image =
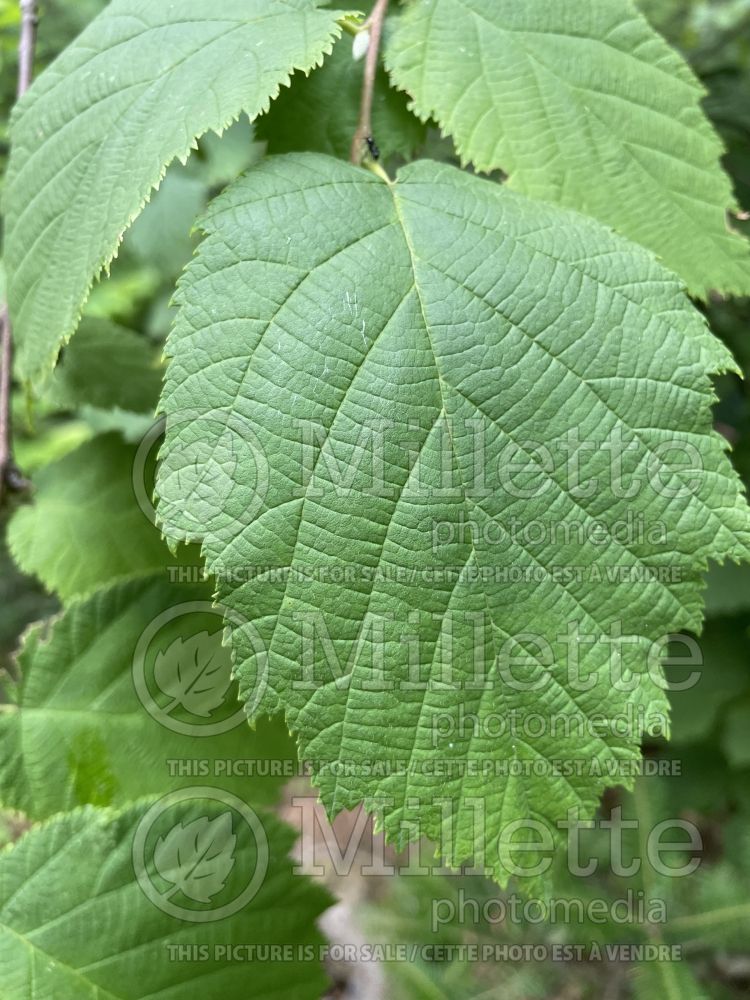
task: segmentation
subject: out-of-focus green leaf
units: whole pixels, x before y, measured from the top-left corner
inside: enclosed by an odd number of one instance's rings
[[[42,470],[36,478],[33,503],[18,510],[9,524],[8,540],[10,551],[21,569],[36,576],[64,601],[87,594],[108,581],[143,573],[175,562],[153,525],[135,501],[132,473],[137,448],[125,443],[118,434],[107,434],[93,439]]]
[[[748,659],[748,642],[743,620],[719,618],[709,621],[702,635],[696,640],[698,647],[695,664],[677,667],[674,674],[668,669],[668,676],[679,685],[691,685],[680,689],[671,690],[669,697],[672,717],[671,740],[676,745],[700,741],[709,738],[717,723],[722,707],[750,689],[750,663]],[[674,658],[687,657],[691,651],[685,648],[681,641],[674,644]],[[691,674],[698,675],[695,683],[688,680]]]
[[[151,823],[148,802],[122,812],[86,807],[55,818],[30,832],[0,856],[0,962],[4,1000],[144,1000],[158,996],[269,1000],[320,1000],[326,981],[317,958],[323,941],[314,920],[330,903],[328,895],[308,880],[292,874],[288,853],[293,833],[271,815],[254,813],[254,828],[239,809],[216,800],[197,797],[170,805]],[[175,887],[200,857],[200,850],[187,851],[158,867],[154,861],[160,845],[173,831],[218,822],[216,847],[226,858],[226,879],[214,886],[213,909],[221,919],[210,920],[212,908],[193,903]],[[274,945],[287,960],[248,960],[253,948],[264,949],[255,954],[270,956]],[[256,893],[242,906],[242,894],[256,889],[251,879],[259,876]],[[227,916],[221,917],[218,906],[227,905]]]
[[[351,37],[343,37],[336,45],[322,67],[315,70],[307,78],[297,73],[292,79],[290,88],[282,90],[267,114],[259,119],[257,125],[258,137],[267,140],[269,152],[317,151],[348,160],[353,135],[358,122],[364,66],[364,60],[353,61]],[[407,158],[424,141],[426,128],[408,109],[406,96],[393,89],[384,70],[380,69],[377,74],[372,107],[372,136],[383,157],[399,154]]]
[[[64,351],[44,394],[44,403],[59,410],[75,410],[86,404],[103,410],[120,409],[140,414],[154,414],[162,381],[159,353],[150,342],[132,331],[102,319],[86,318],[81,324],[76,338]]]
[[[27,632],[17,661],[21,680],[15,692],[16,705],[0,713],[0,804],[38,819],[85,804],[122,805],[149,794],[160,794],[195,783],[197,778],[260,803],[273,801],[285,773],[279,769],[267,778],[271,760],[296,761],[296,752],[282,722],[265,721],[252,733],[238,702],[237,683],[231,679],[229,651],[222,644],[221,613],[211,611],[212,587],[208,584],[170,583],[163,573],[110,586],[72,604],[54,622],[38,624]],[[187,675],[192,701],[185,711],[158,675],[159,665],[191,642],[213,658],[222,675],[195,677],[195,656],[175,665],[175,676]],[[230,766],[239,762],[242,770],[232,775]]]
[[[743,703],[731,706],[726,714],[720,740],[723,749],[730,763],[735,767],[750,767],[750,700],[746,699]]]

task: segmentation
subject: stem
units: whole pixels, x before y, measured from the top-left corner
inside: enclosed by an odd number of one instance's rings
[[[4,498],[6,488],[13,461],[12,452],[11,397],[12,340],[10,323],[7,306],[4,306],[0,318],[1,331],[0,358],[0,501]]]
[[[372,13],[363,26],[369,30],[370,40],[366,57],[359,120],[352,142],[350,159],[353,164],[361,166],[367,147],[367,141],[372,138],[372,109],[375,81],[384,21],[390,0],[377,0]]]
[[[36,37],[37,20],[36,11],[36,0],[20,0],[21,18],[21,25],[19,45],[19,59],[17,93],[18,99],[28,90],[32,79]]]
[[[22,492],[29,486],[16,467],[13,459],[11,406],[12,402],[12,369],[13,353],[12,328],[7,305],[3,305],[0,315],[0,503],[2,503],[7,492]],[[36,0],[20,0],[21,21],[18,54],[17,100],[28,90],[32,79],[35,50],[37,21]]]

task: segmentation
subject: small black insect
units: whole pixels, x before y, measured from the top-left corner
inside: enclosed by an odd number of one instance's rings
[[[373,160],[377,161],[380,157],[380,151],[378,146],[373,136],[369,135],[366,137],[366,141],[370,155]]]

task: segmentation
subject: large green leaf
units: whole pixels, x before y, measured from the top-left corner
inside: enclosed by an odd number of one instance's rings
[[[281,724],[264,723],[256,733],[250,733],[237,698],[237,682],[230,683],[230,655],[222,646],[221,612],[211,610],[211,587],[207,584],[168,583],[165,573],[112,586],[69,606],[53,624],[36,625],[26,634],[18,660],[21,678],[13,703],[0,712],[0,806],[20,810],[36,820],[83,804],[123,805],[148,794],[164,793],[203,778],[236,794],[252,794],[253,801],[271,802],[285,773],[268,761],[294,761],[296,753]],[[166,671],[176,680],[187,674],[188,690],[197,693],[186,707],[164,678]],[[229,763],[241,765],[234,774]]]
[[[229,803],[199,797],[172,804],[139,849],[138,832],[149,822],[145,804],[121,813],[86,806],[34,829],[0,855],[0,963],[3,969],[2,1000],[146,1000],[157,997],[185,1000],[199,995],[237,1000],[288,997],[292,1000],[318,1000],[326,985],[317,957],[323,941],[313,922],[330,903],[326,894],[303,877],[293,875],[287,853],[293,841],[292,831],[271,816],[256,813],[256,832]],[[191,901],[190,871],[203,876],[218,903],[241,898],[256,871],[261,875],[255,894],[242,909],[210,922],[181,917],[165,911],[171,903],[204,915],[209,909]],[[214,870],[192,860],[197,848],[213,847]],[[285,958],[271,961],[273,945]]]
[[[705,92],[684,61],[657,35],[629,0],[572,0],[554,5],[542,0],[420,0],[411,4],[397,23],[386,54],[393,80],[412,96],[415,110],[424,117],[433,116],[454,139],[462,156],[482,170],[503,169],[517,191],[587,212],[656,252],[699,295],[712,288],[746,294],[750,292],[750,255],[744,240],[728,231],[725,212],[735,207],[730,182],[718,163],[723,146],[698,105]]]
[[[172,159],[187,157],[197,137],[210,130],[221,131],[244,111],[252,118],[264,110],[295,69],[307,71],[320,62],[339,33],[336,11],[319,9],[318,0],[223,0],[219,6],[209,0],[114,0],[36,81],[20,103],[11,128],[12,152],[5,192],[6,244],[10,307],[18,346],[18,372],[25,380],[39,380],[51,369],[60,346],[71,337],[94,278],[114,255],[125,230],[136,217]]]
[[[530,816],[555,824],[570,808],[592,810],[603,787],[619,779],[589,772],[636,759],[642,720],[632,719],[619,734],[614,719],[634,704],[645,704],[650,729],[666,707],[653,679],[642,676],[650,643],[681,627],[701,627],[701,575],[708,557],[748,556],[748,511],[719,435],[711,429],[711,371],[733,364],[673,279],[648,253],[584,217],[533,201],[448,166],[422,161],[403,168],[395,185],[321,155],[294,155],[267,160],[216,200],[205,222],[207,236],[181,282],[163,400],[168,430],[157,482],[163,526],[170,540],[201,539],[209,568],[218,572],[220,600],[249,617],[254,628],[233,630],[240,679],[250,687],[260,669],[268,669],[267,709],[284,708],[306,758],[319,762],[317,778],[330,811],[385,797],[385,830],[405,840],[409,821],[436,839],[452,819],[455,843],[442,845],[453,862],[475,853],[502,879],[497,849],[502,826]],[[615,651],[636,675],[633,693],[613,684]],[[483,803],[486,840],[474,832],[473,800]],[[583,770],[563,777],[545,769],[570,758]],[[695,448],[702,468],[687,468],[684,448]],[[540,774],[520,778],[502,770],[539,767]],[[549,720],[538,735],[533,718]],[[637,525],[623,539],[622,522]],[[571,449],[581,468],[570,470]]]
[[[97,437],[42,469],[36,478],[33,503],[18,510],[8,526],[8,543],[11,554],[22,570],[39,578],[51,592],[58,594],[63,601],[87,594],[110,580],[144,573],[176,562],[145,513],[136,502],[133,484],[133,471],[138,448],[124,442],[119,434],[111,433]]]

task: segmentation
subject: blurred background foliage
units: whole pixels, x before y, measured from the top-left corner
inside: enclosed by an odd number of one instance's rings
[[[370,940],[399,943],[586,944],[655,942],[682,945],[688,962],[637,964],[604,959],[597,962],[464,962],[451,957],[385,965],[379,994],[399,1000],[460,1000],[474,998],[585,1000],[589,998],[734,998],[750,995],[750,569],[732,566],[711,569],[707,593],[708,621],[700,643],[705,665],[698,686],[673,696],[673,741],[644,747],[648,760],[678,761],[680,775],[641,778],[635,796],[615,788],[602,805],[603,818],[618,808],[640,818],[683,817],[699,827],[704,844],[699,871],[685,879],[661,878],[645,869],[628,879],[606,874],[610,836],[600,829],[585,835],[586,851],[602,860],[601,871],[584,880],[569,878],[562,864],[554,882],[557,899],[627,900],[623,922],[594,923],[590,919],[497,921],[490,918],[496,901],[508,897],[485,879],[467,874],[354,880],[345,890],[348,919]],[[137,512],[129,475],[133,448],[150,425],[159,390],[162,344],[170,326],[173,286],[196,244],[193,222],[213,196],[266,152],[305,147],[345,156],[352,125],[336,117],[324,134],[308,135],[306,107],[339,97],[343,115],[355,119],[360,70],[351,63],[343,40],[330,63],[307,79],[298,76],[255,131],[242,119],[221,137],[205,136],[186,165],[173,165],[152,201],[126,236],[109,278],[94,288],[80,333],[65,350],[45,396],[32,402],[18,389],[14,409],[18,464],[36,483],[36,516],[23,510],[28,532],[10,530],[18,561],[32,570],[41,551],[46,565],[65,559],[60,578],[41,581],[14,566],[3,537],[0,547],[0,670],[15,671],[12,655],[27,624],[50,615],[91,571],[92,561],[76,525],[95,516],[98,490],[119,491],[120,504]],[[645,14],[691,64],[707,89],[705,107],[726,144],[726,166],[733,178],[739,204],[750,210],[750,0],[639,0]],[[381,78],[375,104],[383,151],[388,158],[418,154],[454,160],[451,143],[413,120]],[[746,483],[750,483],[750,383],[727,375],[717,381],[716,425],[732,444],[734,460]],[[104,5],[104,0],[42,0],[36,70],[44,68]],[[17,0],[0,0],[0,172],[7,158],[8,117],[14,100],[18,14]],[[750,376],[750,300],[725,301],[715,296],[705,308],[709,322]],[[134,536],[133,565],[159,566],[168,558],[154,527]],[[24,827],[23,817],[0,813],[0,843],[14,839]],[[651,924],[638,910],[654,899],[664,899],[668,920]],[[357,973],[350,969],[340,976],[334,996],[356,996]],[[133,567],[100,566],[99,580],[127,575]],[[65,487],[74,512],[60,504],[44,506]],[[740,215],[732,223],[750,233],[750,223]],[[87,478],[78,471],[100,461]],[[432,926],[436,907],[441,916],[440,927]]]

